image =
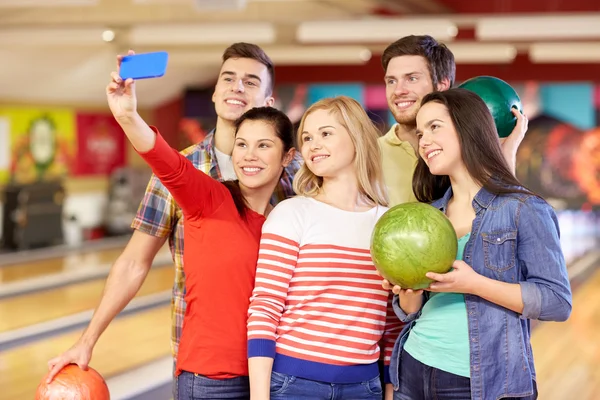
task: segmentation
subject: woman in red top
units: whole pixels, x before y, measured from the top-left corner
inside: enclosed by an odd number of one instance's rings
[[[156,129],[149,127],[137,113],[134,84],[131,78],[124,82],[117,73],[112,73],[112,81],[107,88],[107,96],[110,109],[134,147],[173,196],[183,211],[184,219],[184,270],[186,277],[186,310],[177,361],[178,399],[249,398],[246,325],[248,307],[254,284],[261,230],[265,217],[271,210],[270,199],[284,169],[293,158],[293,125],[284,113],[269,107],[254,108],[246,112],[236,123],[236,134],[232,159],[238,181],[218,182],[195,168],[190,161],[166,143]]]

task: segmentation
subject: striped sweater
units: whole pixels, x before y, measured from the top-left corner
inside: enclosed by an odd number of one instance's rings
[[[263,226],[255,285],[249,309],[248,330],[248,357],[274,357],[273,371],[328,383],[355,383],[376,377],[379,373],[377,361],[381,356],[380,343],[384,345],[386,378],[389,383],[387,371],[393,345],[402,327],[391,306],[391,294],[381,288],[381,278],[377,275],[369,251],[371,234],[378,219],[388,208],[377,207],[365,212],[344,211],[311,198],[299,196],[282,202],[273,210]]]

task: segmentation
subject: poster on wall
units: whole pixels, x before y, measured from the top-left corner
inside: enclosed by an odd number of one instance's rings
[[[371,85],[364,88],[364,107],[371,119],[382,135],[386,133],[396,121],[394,119],[393,115],[389,110],[387,102],[386,91],[385,85]]]
[[[178,128],[178,132],[177,141],[175,145],[176,149],[185,149],[188,147],[196,144],[202,142],[215,125],[216,124],[212,121],[207,122],[204,118],[183,118],[179,121]]]
[[[274,107],[286,113],[294,125],[298,126],[301,119],[304,113],[310,104],[307,105],[308,85],[304,84],[298,84],[296,85],[282,85],[276,88],[274,95],[275,100]]]
[[[347,96],[353,98],[362,105],[364,105],[364,85],[357,83],[349,83],[347,84],[312,84],[308,86],[308,90],[306,98],[307,104],[310,105],[324,98],[340,96]]]
[[[177,139],[169,143],[176,148],[181,150],[198,143],[202,142],[205,138],[216,126],[217,117],[214,104],[212,98],[214,92],[214,88],[190,88],[186,90],[183,101],[183,118],[178,122]]]
[[[528,187],[550,201],[559,209],[584,210],[600,208],[600,129],[593,117],[594,107],[593,88],[582,85],[528,83],[521,94],[524,109],[529,118],[528,130],[517,152],[517,177]]]
[[[0,117],[0,183],[8,181],[9,174],[10,160],[10,129],[9,120],[4,117]]]
[[[38,108],[14,107],[0,109],[0,117],[9,121],[10,154],[11,154],[8,176],[4,177],[6,181],[19,184],[24,184],[57,179],[65,176],[71,171],[74,150],[75,132],[74,115],[71,110],[59,108]]]
[[[595,122],[595,126],[600,126],[600,84],[595,87],[594,97],[594,101],[595,117],[596,121]]]
[[[74,174],[79,176],[86,175],[107,175],[111,173],[113,169],[124,166],[126,159],[125,134],[112,116],[107,114],[83,113],[78,113],[76,117],[77,137],[77,154],[75,163]]]

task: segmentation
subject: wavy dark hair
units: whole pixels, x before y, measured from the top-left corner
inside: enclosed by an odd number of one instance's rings
[[[256,107],[247,111],[234,122],[236,136],[242,124],[246,121],[262,121],[272,126],[277,136],[283,142],[284,157],[290,149],[294,147],[294,133],[293,124],[286,114],[272,107]],[[245,217],[248,205],[241,191],[238,180],[234,180],[223,182],[231,194],[237,210],[242,217]]]
[[[502,152],[497,132],[493,118],[484,101],[476,93],[460,88],[455,88],[444,91],[430,93],[422,99],[421,107],[430,102],[434,102],[444,105],[447,109],[457,134],[463,162],[468,172],[475,181],[488,191],[495,194],[523,193],[534,195],[529,189],[525,188],[513,174]],[[445,175],[433,175],[424,161],[420,156],[412,180],[413,191],[418,201],[429,203],[444,196],[450,185],[450,178]]]

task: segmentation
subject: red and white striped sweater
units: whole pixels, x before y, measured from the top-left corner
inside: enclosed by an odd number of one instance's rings
[[[379,206],[365,212],[351,212],[342,210],[308,197],[300,196],[283,201],[276,206],[263,226],[255,285],[249,310],[248,331],[248,357],[274,357],[273,371],[331,383],[356,383],[375,377],[378,373],[377,361],[381,355],[379,344],[384,344],[386,372],[394,343],[402,327],[391,306],[391,295],[381,287],[381,279],[377,274],[370,255],[370,240],[374,225],[387,208]]]

